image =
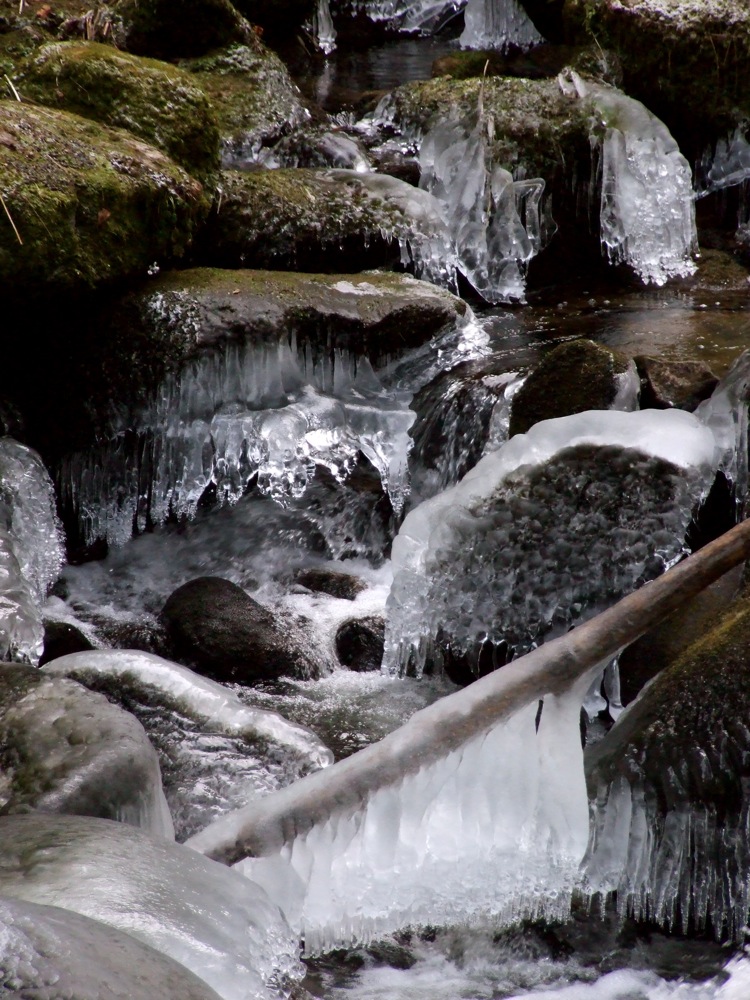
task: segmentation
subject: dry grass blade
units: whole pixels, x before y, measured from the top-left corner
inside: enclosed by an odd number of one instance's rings
[[[13,219],[3,196],[0,193],[0,203],[5,212],[20,245],[23,245],[23,241]]]

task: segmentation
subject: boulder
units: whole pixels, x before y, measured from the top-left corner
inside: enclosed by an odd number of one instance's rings
[[[44,647],[42,655],[39,660],[39,666],[64,655],[82,651],[87,651],[95,648],[91,641],[80,629],[68,622],[55,620],[44,620]]]
[[[698,361],[669,361],[639,354],[634,359],[641,381],[641,391],[640,402],[641,408],[657,408],[664,409],[674,407],[693,412],[701,402],[709,397],[720,381],[706,365]]]
[[[253,32],[244,44],[236,44],[181,63],[184,68],[193,74],[193,83],[202,89],[212,103],[221,135],[222,161],[224,166],[244,166],[256,159],[262,146],[273,144],[310,117],[298,89],[281,59],[261,42]]]
[[[250,684],[283,676],[291,676],[306,679],[317,675],[317,666],[309,655],[296,644],[287,624],[278,620],[272,613],[248,596],[244,590],[227,580],[215,577],[202,577],[191,581],[178,588],[167,600],[161,616],[178,659],[219,680]]]
[[[129,52],[166,60],[195,57],[236,42],[245,43],[252,34],[252,29],[229,0],[183,0],[178,5],[165,0],[123,0],[118,9],[118,15],[122,22],[124,45]]]
[[[174,839],[174,831],[162,788],[158,758],[141,724],[133,716],[71,680],[46,677],[32,668],[0,663],[0,814],[26,812],[65,813],[114,819],[146,829],[155,835]]]
[[[92,120],[125,129],[163,152],[192,175],[205,183],[219,170],[219,132],[215,114],[199,84],[185,71],[165,63],[119,51],[111,46],[90,42],[58,42],[43,46],[21,66],[14,82],[23,96],[50,107],[71,112]]]
[[[137,274],[145,274],[154,261],[174,260],[186,252],[207,209],[202,187],[162,153],[125,132],[65,112],[13,102],[0,102],[0,172],[3,177],[3,197],[6,209],[0,222],[0,280],[15,293],[86,289]]]
[[[0,925],[4,929],[0,941],[0,977],[6,999],[59,1000],[63,997],[78,1000],[193,1000],[219,1000],[219,995],[181,964],[122,931],[56,906],[45,906],[10,898],[0,899]]]
[[[323,569],[306,569],[295,574],[294,582],[315,593],[323,593],[339,599],[353,600],[366,589],[366,584],[357,577],[346,573]]]
[[[638,390],[638,379],[633,362],[617,352],[583,339],[563,343],[549,351],[512,398],[509,435],[524,433],[539,421],[595,409],[634,409]]]
[[[350,273],[381,266],[392,267],[402,262],[402,250],[417,272],[429,277],[450,274],[452,250],[438,204],[430,195],[392,177],[341,170],[289,169],[247,171],[225,171],[221,181],[222,194],[210,217],[202,250],[203,262],[220,267],[249,267],[322,273]]]
[[[380,616],[367,616],[362,618],[346,620],[339,628],[336,635],[336,649],[340,662],[351,669],[360,672],[379,670],[383,657],[385,630],[385,619]]]

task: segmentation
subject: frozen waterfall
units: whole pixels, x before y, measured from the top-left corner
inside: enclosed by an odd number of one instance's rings
[[[525,11],[516,0],[468,0],[465,10],[465,28],[460,38],[461,47],[473,49],[504,49],[510,46],[527,49],[544,42],[544,38],[537,30]]]

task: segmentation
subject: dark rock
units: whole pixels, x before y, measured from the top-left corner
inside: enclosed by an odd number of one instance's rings
[[[625,379],[633,379],[637,386],[637,378],[632,362],[623,355],[588,340],[578,340],[561,344],[545,355],[541,363],[531,373],[513,398],[510,421],[510,435],[527,432],[536,422],[593,409],[608,409],[613,403]]]
[[[316,0],[238,0],[236,7],[251,23],[262,29],[263,36],[274,43],[281,43],[291,41],[302,25],[312,17],[316,6]]]
[[[214,577],[201,577],[184,584],[169,597],[162,611],[162,618],[178,659],[217,680],[250,683],[286,676],[305,678],[315,676],[317,669],[311,658],[296,645],[287,625],[230,581]]]
[[[639,354],[634,359],[641,381],[641,391],[640,404],[642,409],[652,408],[665,409],[673,407],[693,412],[701,402],[709,397],[718,384],[719,380],[708,367],[700,362],[684,361],[668,361]]]
[[[336,650],[341,663],[358,672],[362,672],[380,669],[384,650],[385,620],[378,616],[368,616],[363,618],[346,621],[340,627],[336,635]]]
[[[117,10],[123,24],[125,47],[133,53],[165,60],[200,56],[212,50],[237,42],[245,42],[251,37],[252,29],[229,0],[183,0],[178,5],[167,0],[124,0]]]
[[[339,599],[353,600],[366,589],[366,584],[358,578],[345,573],[322,569],[311,569],[298,572],[294,578],[295,582],[314,592],[323,593]]]
[[[39,661],[39,667],[52,660],[64,655],[94,649],[93,645],[80,629],[67,622],[50,620],[44,622],[44,649]]]

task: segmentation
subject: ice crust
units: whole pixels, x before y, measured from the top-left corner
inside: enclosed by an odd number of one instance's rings
[[[41,654],[43,643],[43,629],[40,607],[49,589],[57,579],[64,561],[64,549],[62,532],[56,512],[53,485],[37,453],[10,438],[0,438],[0,658],[35,663]]]
[[[272,857],[244,860],[237,867],[279,900],[292,927],[302,934],[308,955],[357,942],[409,925],[471,921],[491,913],[507,924],[526,917],[563,917],[569,912],[570,897],[589,832],[579,728],[580,689],[563,698],[546,697],[537,730],[538,705],[536,700],[505,723],[400,783],[370,795],[359,814],[336,816],[294,840]]]
[[[127,825],[82,817],[52,817],[37,815],[0,818],[0,840],[3,864],[0,868],[0,895],[71,910],[126,932],[182,964],[227,1000],[272,1000],[274,982],[300,976],[297,942],[280,912],[259,886],[188,848],[152,838]]]
[[[525,293],[524,277],[526,263],[542,249],[543,234],[540,204],[545,185],[542,179],[514,180],[510,172],[493,160],[489,135],[492,125],[479,108],[477,119],[439,123],[423,137],[420,148],[420,186],[434,196],[441,205],[457,254],[459,270],[486,301],[494,304],[511,301],[523,301]]]
[[[460,39],[460,45],[465,48],[476,49],[504,49],[512,45],[522,49],[528,49],[545,41],[537,30],[525,11],[516,0],[468,0],[465,10],[465,27]]]
[[[427,660],[439,659],[446,645],[476,668],[484,653],[501,663],[568,629],[574,620],[590,616],[666,568],[684,551],[684,536],[694,508],[711,484],[717,459],[713,432],[684,411],[593,411],[540,422],[525,435],[517,435],[497,451],[484,456],[460,483],[410,510],[391,549],[394,580],[389,597],[384,666],[388,671],[422,670]]]

